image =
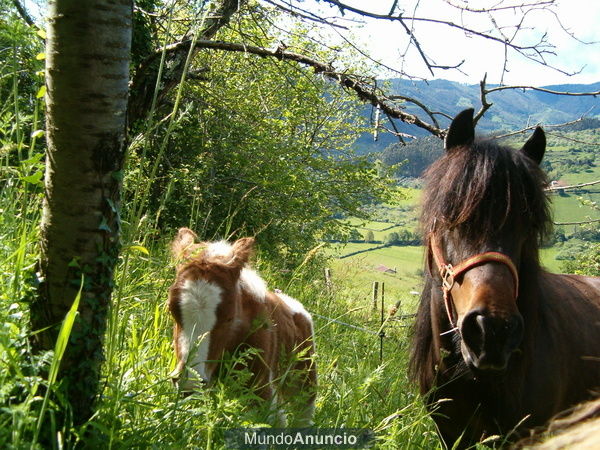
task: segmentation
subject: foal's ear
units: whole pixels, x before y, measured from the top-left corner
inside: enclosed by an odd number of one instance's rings
[[[473,108],[469,108],[458,114],[453,120],[449,128],[445,141],[445,149],[449,150],[455,147],[470,145],[474,140],[475,135],[474,130],[473,118],[474,110]]]
[[[538,126],[535,130],[533,134],[526,142],[523,146],[521,150],[527,156],[538,164],[540,164],[544,155],[546,146],[546,139],[545,134],[542,128]]]
[[[254,250],[255,239],[251,237],[246,237],[237,240],[232,246],[234,258],[232,263],[237,266],[241,267],[247,263],[251,256]]]
[[[171,244],[171,251],[172,255],[175,260],[180,260],[186,256],[186,250],[188,250],[193,243],[194,245],[197,235],[193,231],[188,228],[180,228],[175,238]]]

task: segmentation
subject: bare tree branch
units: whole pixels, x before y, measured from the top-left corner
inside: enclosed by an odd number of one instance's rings
[[[406,14],[395,0],[388,13],[375,13],[368,10],[364,7],[350,5],[341,0],[323,0],[320,2],[338,8],[342,15],[347,12],[366,18],[399,22],[409,37],[409,42],[413,45],[431,74],[434,69],[457,69],[463,63],[440,65],[434,63],[417,38],[413,27],[408,27],[406,21],[436,24],[452,28],[463,32],[469,36],[474,36],[493,41],[504,47],[505,53],[503,75],[508,71],[508,58],[509,50],[516,52],[527,59],[569,76],[580,73],[582,69],[570,72],[548,62],[547,56],[556,55],[556,47],[548,41],[547,33],[542,34],[537,40],[532,41],[534,35],[528,32],[536,28],[524,26],[525,20],[529,15],[541,10],[548,11],[553,15],[560,28],[571,37],[581,42],[575,35],[562,24],[559,17],[551,8],[556,4],[556,0],[542,0],[508,4],[501,0],[487,8],[472,8],[466,4],[457,4],[449,0],[445,0],[447,4],[463,13],[468,13],[472,16],[476,15],[487,14],[492,25],[490,30],[476,29],[465,24],[431,17],[418,17],[415,10],[412,15]],[[514,12],[516,23],[503,26],[496,22],[494,13],[511,10]],[[296,0],[287,0],[290,5]],[[523,42],[519,42],[518,37],[523,37]],[[273,0],[264,0],[271,3]]]
[[[264,2],[273,6],[283,11],[288,13],[294,17],[300,18],[319,23],[331,26],[332,27],[348,30],[348,27],[335,23],[319,16],[311,12],[293,5],[285,6],[278,3],[272,0],[263,0]]]
[[[579,38],[572,32],[564,26],[559,15],[554,11],[550,11],[554,16],[556,21],[564,32],[573,39],[583,44],[589,45],[590,44],[596,44],[599,42],[597,41],[585,41]]]
[[[503,6],[492,7],[479,9],[471,8],[465,3],[458,5],[449,0],[444,0],[445,3],[459,10],[474,13],[485,13],[501,11],[506,10],[514,10],[526,8],[530,7],[534,7],[549,6],[555,4],[555,0],[537,1],[530,3],[520,3],[511,5]]]
[[[549,187],[544,190],[549,191],[557,191],[564,190],[579,189],[586,186],[590,186],[595,185],[600,183],[600,180],[584,183],[574,185]]]
[[[488,102],[486,96],[487,92],[485,88],[487,76],[486,72],[483,79],[480,83],[480,99],[482,106],[480,110],[476,114],[473,120],[475,126],[481,118],[485,113],[493,104]]]
[[[596,142],[584,141],[579,139],[575,139],[564,135],[557,132],[553,132],[551,133],[547,133],[547,134],[569,141],[586,145],[595,146],[600,146],[600,143]],[[582,119],[578,119],[577,121],[578,121]]]
[[[380,89],[367,83],[359,77],[353,74],[338,72],[331,64],[322,62],[298,53],[291,52],[282,48],[268,49],[252,45],[208,40],[197,40],[196,48],[202,48],[247,53],[265,57],[273,57],[282,60],[292,61],[312,67],[314,71],[354,91],[361,100],[369,102],[374,106],[379,106],[383,112],[389,116],[424,129],[436,136],[442,138],[445,132],[438,127],[423,121],[415,115],[407,113],[393,103],[390,98],[383,95]],[[190,45],[184,41],[166,47],[164,51],[173,51],[181,46],[185,47]]]
[[[545,88],[537,87],[526,85],[507,85],[505,86],[499,86],[491,88],[485,90],[485,93],[488,94],[493,92],[505,90],[510,89],[514,90],[518,89],[527,90],[531,90],[553,94],[557,95],[576,96],[600,96],[600,91],[579,92],[557,91]]]
[[[434,125],[439,128],[439,124],[436,118],[435,119],[435,114],[440,114],[442,113],[432,111],[423,103],[413,98],[401,95],[390,95],[388,98],[392,100],[401,100],[409,102],[414,104],[421,108],[431,119]]]
[[[435,76],[432,65],[422,49],[422,48],[412,29],[407,26],[403,20],[398,20],[408,35],[411,41],[414,45],[422,59],[425,63],[428,69],[432,76]]]
[[[515,131],[499,135],[495,135],[493,139],[501,139],[512,136],[525,133],[525,132],[533,130],[539,125],[534,123],[534,125],[528,126]],[[577,123],[582,121],[586,117],[582,116],[574,120],[558,124],[547,124],[543,126],[548,134],[547,129],[552,128],[558,128],[563,127]]]
[[[322,0],[336,6],[342,11],[350,11],[361,16],[392,21],[402,21],[407,20],[432,23],[446,26],[464,31],[470,34],[494,41],[504,45],[506,44],[504,38],[500,38],[487,33],[470,28],[464,25],[455,23],[450,21],[443,20],[425,17],[414,17],[404,16],[401,12],[396,15],[392,14],[380,14],[374,13],[348,5],[338,0]],[[520,52],[530,50],[534,50],[539,46],[540,42],[533,45],[520,45],[509,41],[508,45],[512,48]],[[540,53],[546,53],[544,50]],[[544,4],[548,2],[540,2]]]
[[[553,222],[554,225],[580,225],[594,223],[600,222],[600,219],[590,219],[590,220],[575,222]]]
[[[13,4],[17,10],[20,16],[27,25],[31,26],[35,26],[35,22],[34,21],[25,8],[21,3],[19,0],[13,0]]]

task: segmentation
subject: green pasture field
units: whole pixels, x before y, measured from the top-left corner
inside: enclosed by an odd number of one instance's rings
[[[588,145],[577,142],[573,142],[566,140],[559,140],[559,145],[553,145],[547,149],[546,158],[556,164],[569,158],[573,159],[582,156],[595,158],[595,165],[586,169],[564,173],[559,180],[563,185],[576,185],[600,180],[600,160],[597,149],[590,146],[599,139],[597,130],[587,130],[577,134],[577,139],[583,142],[590,142]],[[587,206],[582,206],[580,199],[600,203],[600,188],[597,184],[589,187],[583,187],[581,191],[567,191],[560,194],[556,193],[551,196],[554,214],[554,221],[559,222],[574,222],[600,218],[600,210],[594,210]],[[587,148],[576,153],[569,152],[573,148]],[[573,231],[573,227],[568,227],[566,231]]]
[[[550,272],[555,273],[562,273],[562,262],[555,258],[558,253],[559,249],[556,247],[551,247],[549,248],[545,248],[540,250],[540,256],[542,267]]]
[[[600,166],[596,164],[596,166],[590,169],[581,172],[565,174],[561,179],[570,185],[574,184],[578,184],[591,182],[600,179]]]
[[[352,290],[358,293],[357,298],[360,303],[371,298],[371,287],[373,281],[384,282],[392,297],[396,299],[407,299],[404,303],[409,310],[411,305],[416,305],[417,297],[409,293],[413,291],[420,292],[422,284],[422,272],[424,268],[423,250],[422,246],[392,246],[374,249],[379,244],[361,243],[337,244],[327,252],[332,257],[331,264],[334,280],[342,278],[346,280],[345,285],[350,286]],[[540,249],[540,256],[543,267],[551,272],[561,273],[562,261],[554,259],[559,251],[558,247]],[[397,271],[395,274],[382,272],[375,269],[382,265]],[[346,258],[339,259],[339,257],[358,251],[369,250]]]
[[[355,293],[356,299],[359,304],[368,304],[371,299],[372,285],[374,281],[385,283],[386,297],[391,304],[401,299],[404,312],[411,313],[415,311],[418,297],[410,292],[416,292],[420,293],[422,285],[423,252],[421,246],[392,246],[340,259],[335,258],[331,260],[332,276],[334,282],[342,280],[347,289]],[[332,249],[332,254],[347,254],[351,252],[372,248],[374,244],[363,244],[352,243]],[[391,269],[396,269],[397,273],[387,273],[376,270],[381,264]]]
[[[403,197],[397,201],[397,206],[406,206],[415,204],[419,202],[422,190],[414,188],[402,188]]]
[[[557,194],[551,195],[551,201],[553,213],[553,221],[560,223],[585,221],[591,219],[596,219],[600,218],[600,211],[595,211],[587,206],[583,205],[580,199],[598,202],[600,199],[600,187],[592,186],[591,193],[571,193],[567,192],[561,195]]]

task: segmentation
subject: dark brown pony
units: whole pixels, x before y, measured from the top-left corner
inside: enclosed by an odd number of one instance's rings
[[[545,151],[545,134],[539,127],[519,151],[504,147],[491,140],[475,140],[472,108],[459,114],[452,122],[446,140],[446,154],[427,170],[423,204],[422,222],[428,254],[428,268],[415,326],[410,367],[412,378],[417,381],[443,441],[448,446],[467,447],[491,435],[501,435],[512,440],[526,430],[542,425],[557,413],[594,396],[594,390],[600,388],[600,278],[551,274],[540,268],[538,245],[551,227],[548,199],[544,189],[548,181],[539,166]]]

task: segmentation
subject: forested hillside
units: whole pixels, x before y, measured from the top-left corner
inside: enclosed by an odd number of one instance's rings
[[[567,174],[584,173],[592,173],[598,162],[598,153],[597,149],[600,144],[600,121],[596,119],[587,119],[580,122],[563,127],[555,131],[548,129],[548,151],[543,162],[543,166],[551,180],[559,180]],[[379,154],[375,153],[371,156],[378,158],[388,167],[392,167],[397,177],[419,178],[424,170],[443,153],[443,143],[438,139],[432,136],[427,136],[404,143],[392,143]],[[519,140],[524,137],[526,133],[501,139],[504,144],[519,147]]]
[[[600,97],[562,96],[553,95],[548,93],[522,89],[493,92],[488,95],[488,101],[494,105],[478,124],[479,133],[493,133],[501,131],[516,130],[528,126],[538,124],[547,125],[565,123],[584,117],[597,120],[600,116]],[[448,126],[450,117],[468,107],[478,108],[480,104],[480,86],[463,84],[446,80],[421,81],[400,79],[389,79],[381,83],[389,83],[390,89],[395,94],[413,98],[425,99],[424,103],[433,111],[438,111],[448,116],[438,115],[437,118],[442,126]],[[362,135],[354,145],[358,153],[380,151],[399,140],[390,133],[378,133],[378,141],[373,141],[373,135],[372,131]],[[548,90],[574,92],[591,92],[600,90],[600,82],[587,85],[580,84],[545,86]],[[427,136],[422,130],[417,130],[399,121],[394,121],[398,130],[418,137]],[[424,112],[417,106],[408,102],[405,109],[417,115],[425,117]],[[374,115],[372,108],[368,107],[363,112],[363,116],[373,123]],[[598,122],[578,125],[587,128],[598,128]],[[383,118],[380,124],[388,129],[392,128],[387,119]]]

